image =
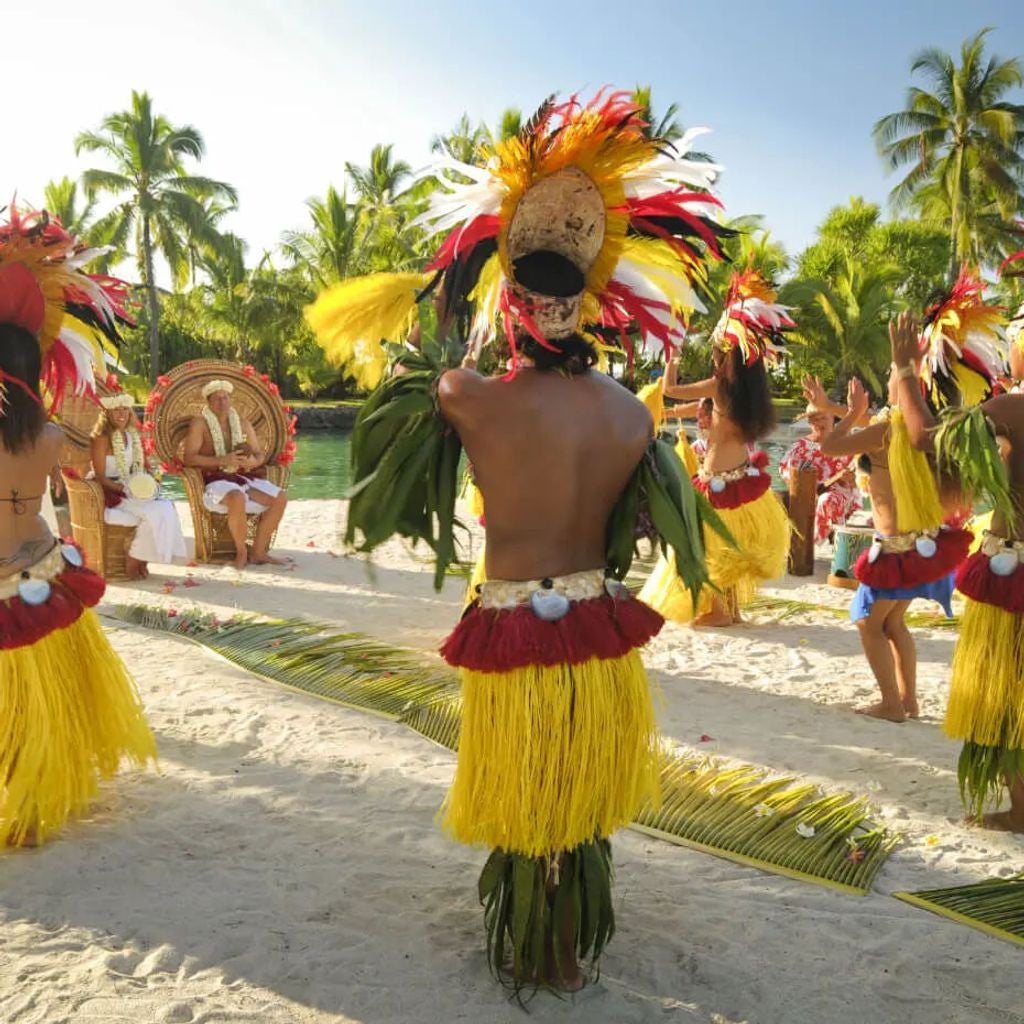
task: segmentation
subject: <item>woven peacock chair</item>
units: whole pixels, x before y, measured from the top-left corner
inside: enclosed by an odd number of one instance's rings
[[[147,406],[146,426],[150,429],[158,458],[164,466],[181,475],[191,511],[195,536],[195,557],[199,562],[231,561],[235,555],[234,543],[228,529],[226,516],[208,511],[203,502],[204,482],[200,470],[182,466],[183,447],[190,421],[201,413],[206,404],[200,391],[208,382],[215,379],[229,380],[234,386],[232,403],[242,417],[251,422],[267,457],[266,476],[269,481],[283,488],[287,486],[290,471],[287,465],[278,464],[277,460],[289,447],[290,435],[288,413],[282,401],[268,381],[247,368],[223,360],[201,359],[181,364],[162,377]],[[258,515],[249,515],[248,535],[251,544],[258,522]]]
[[[135,534],[135,527],[107,524],[104,520],[105,504],[103,488],[96,480],[87,479],[91,467],[91,432],[102,410],[95,399],[67,394],[61,406],[59,420],[65,435],[61,456],[62,476],[67,495],[72,536],[83,550],[88,564],[92,569],[108,579],[126,579],[126,554]],[[100,398],[114,393],[103,384],[97,383],[96,390]]]

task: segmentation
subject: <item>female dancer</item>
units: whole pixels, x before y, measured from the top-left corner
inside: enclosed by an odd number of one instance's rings
[[[127,553],[127,576],[133,580],[148,577],[148,562],[170,564],[176,558],[185,558],[187,552],[179,520],[172,501],[156,496],[155,482],[149,474],[130,395],[123,393],[101,398],[102,410],[92,431],[91,457],[94,477],[103,486],[106,505],[104,521],[113,525],[136,526],[136,532]],[[155,496],[133,493],[130,487],[138,487],[139,478]]]
[[[713,335],[713,376],[688,385],[677,384],[677,365],[669,364],[664,380],[665,396],[686,401],[711,398],[713,407],[705,457],[693,481],[718,512],[737,544],[731,546],[709,529],[704,538],[709,576],[714,586],[702,589],[695,607],[669,559],[662,556],[641,593],[641,599],[672,620],[702,626],[728,626],[740,621],[740,607],[754,597],[758,583],[784,574],[789,547],[790,523],[782,504],[772,490],[765,452],[750,453],[749,446],[768,434],[776,424],[765,362],[777,358],[784,340],[783,332],[796,326],[774,302],[774,293],[756,271],[733,276],[727,307]]]
[[[40,392],[41,374],[51,394],[62,395],[67,385],[87,387],[92,379],[79,379],[99,334],[115,338],[120,298],[109,281],[97,282],[75,269],[88,257],[60,227],[41,214],[22,217],[12,208],[9,225],[0,225],[0,710],[0,845],[36,845],[89,805],[99,778],[114,775],[123,757],[141,765],[155,756],[155,745],[132,682],[110,646],[91,607],[103,597],[104,580],[84,567],[78,548],[55,541],[40,513],[48,476],[56,474],[63,432],[47,420]]]

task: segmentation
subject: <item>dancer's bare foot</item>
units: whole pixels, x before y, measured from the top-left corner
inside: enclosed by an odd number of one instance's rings
[[[7,837],[7,845],[24,848],[36,848],[39,844],[37,831],[35,827],[31,827],[25,831],[20,840],[16,840],[17,825],[15,824],[11,829]]]
[[[919,718],[919,706],[916,698],[903,698],[902,703],[907,718],[914,719]]]
[[[236,557],[233,563],[234,567],[238,570],[244,569],[248,563],[249,559],[248,550],[244,548],[240,551],[236,551]]]
[[[853,709],[858,714],[900,724],[906,720],[907,714],[902,704],[891,706],[883,701]]]
[[[735,620],[729,612],[725,611],[711,611],[697,617],[693,621],[694,627],[707,627],[722,628],[732,626]]]
[[[252,564],[257,565],[269,564],[276,565],[287,565],[286,560],[270,555],[267,551],[261,554],[253,553],[250,559]]]
[[[976,816],[967,818],[967,824],[996,831],[1010,832],[1024,834],[1024,817],[1018,816],[1012,811],[1004,811],[983,814],[980,818]]]

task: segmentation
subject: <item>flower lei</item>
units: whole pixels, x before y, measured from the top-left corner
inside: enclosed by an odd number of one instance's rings
[[[145,468],[143,446],[138,432],[134,427],[130,427],[125,431],[115,430],[112,437],[112,449],[119,478],[123,481],[127,481],[130,476],[143,472]],[[131,465],[128,464],[125,439],[126,435],[131,439],[132,455]]]
[[[207,406],[202,411],[202,416],[209,429],[216,456],[223,457],[227,455],[227,450],[223,433],[219,420],[215,413]],[[232,448],[237,447],[246,441],[238,412],[233,407],[229,411],[229,424]]]

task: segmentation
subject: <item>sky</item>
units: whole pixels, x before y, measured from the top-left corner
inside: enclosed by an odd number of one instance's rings
[[[991,25],[990,51],[1024,58],[1024,4],[1018,0],[738,0],[698,4],[685,0],[522,0],[504,4],[475,0],[334,0],[177,0],[173,3],[51,0],[35,5],[3,52],[6,130],[0,138],[0,195],[40,201],[45,182],[95,166],[99,157],[73,153],[76,133],[98,127],[105,114],[130,107],[131,90],[149,91],[156,109],[174,124],[198,127],[208,147],[200,172],[237,186],[240,207],[224,225],[247,240],[249,263],[277,245],[284,230],[306,226],[305,200],[344,182],[344,163],[366,164],[375,142],[394,142],[396,157],[419,169],[430,161],[430,138],[452,127],[462,113],[493,123],[508,105],[530,112],[551,92],[590,94],[607,83],[620,88],[651,84],[656,112],[678,103],[682,124],[712,129],[701,145],[726,167],[719,188],[729,215],[762,214],[774,237],[794,253],[805,247],[829,209],[856,194],[883,204],[896,178],[886,176],[869,134],[875,120],[903,105],[912,56],[928,45],[956,52],[965,36]],[[10,11],[22,0],[0,0],[0,12]]]

